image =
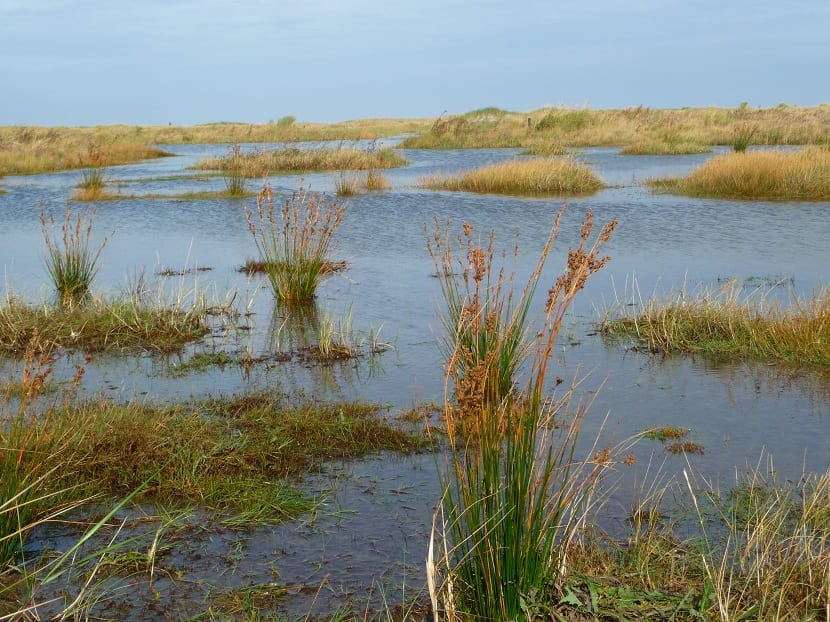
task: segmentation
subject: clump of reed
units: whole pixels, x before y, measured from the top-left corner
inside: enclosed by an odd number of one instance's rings
[[[220,158],[206,158],[193,167],[202,170],[218,170],[225,171],[233,167],[243,178],[261,178],[274,174],[319,171],[348,170],[366,170],[382,168],[392,168],[405,165],[407,161],[391,148],[371,150],[363,150],[355,148],[343,148],[329,149],[325,148],[303,149],[288,147],[280,150],[232,155]]]
[[[227,158],[227,165],[223,168],[225,179],[225,185],[228,196],[235,198],[246,196],[245,181],[245,177],[243,173],[242,157],[240,145],[236,144],[230,148]]]
[[[830,364],[830,289],[819,288],[808,298],[793,296],[788,306],[756,294],[741,297],[739,288],[734,282],[714,291],[706,290],[693,294],[684,291],[664,300],[653,299],[640,303],[637,311],[607,312],[602,325],[603,334],[631,338],[648,351],[665,354],[674,353],[700,354],[718,360],[764,361],[794,366],[824,366]]]
[[[339,196],[346,197],[356,195],[360,188],[360,181],[357,175],[347,173],[344,171],[340,171],[338,175],[335,176],[334,183],[335,193]]]
[[[82,169],[82,177],[72,198],[77,201],[92,201],[116,198],[106,190],[106,158],[100,147],[90,146],[85,155],[78,159]]]
[[[62,235],[58,237],[50,233],[56,226],[52,213],[47,217],[45,210],[41,209],[40,219],[46,250],[44,260],[47,271],[61,303],[70,306],[85,300],[88,296],[90,287],[98,270],[98,261],[109,239],[105,236],[97,247],[92,245],[92,233],[96,212],[86,215],[79,211],[73,216],[68,204],[61,228]]]
[[[830,200],[830,150],[819,147],[809,147],[798,151],[764,150],[724,154],[711,159],[683,178],[652,179],[646,182],[655,189],[689,196],[749,200]]]
[[[584,220],[579,246],[570,250],[564,271],[548,291],[540,330],[531,332],[527,314],[547,256],[558,233],[561,211],[553,226],[538,263],[521,293],[514,293],[514,278],[494,268],[492,242],[485,246],[478,244],[471,225],[465,224],[457,260],[450,250],[450,233],[437,227],[429,243],[443,293],[447,387],[444,418],[450,445],[447,469],[441,476],[444,489],[442,512],[443,551],[436,558],[433,538],[428,559],[428,581],[435,611],[440,606],[450,619],[517,619],[522,617],[526,597],[559,580],[566,565],[565,551],[583,511],[590,507],[594,485],[611,462],[611,449],[600,450],[590,462],[578,463],[574,460],[575,444],[585,410],[567,408],[568,399],[551,400],[548,364],[566,312],[588,278],[609,261],[598,253],[616,226],[612,220],[591,243],[594,227],[590,211]],[[513,376],[523,360],[533,354],[527,380],[521,387]],[[527,333],[536,336],[526,342]]]
[[[504,194],[524,196],[571,196],[592,194],[605,186],[589,167],[571,158],[565,158],[545,158],[521,160],[482,167],[457,175],[434,175],[420,179],[420,186],[430,189]]]
[[[375,169],[370,169],[364,174],[348,173],[344,171],[340,171],[334,178],[334,185],[335,191],[338,196],[352,196],[361,191],[376,192],[387,190],[391,187],[390,183],[380,172]]]
[[[341,223],[347,206],[336,199],[329,200],[322,195],[300,188],[284,201],[281,207],[276,206],[270,185],[266,184],[259,193],[255,210],[244,208],[249,229],[254,239],[261,260],[266,268],[269,281],[276,298],[288,302],[308,300],[314,297],[318,285],[325,273],[323,269],[328,262],[328,254],[333,244],[334,235]]]

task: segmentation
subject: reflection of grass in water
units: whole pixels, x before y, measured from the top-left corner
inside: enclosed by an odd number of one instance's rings
[[[719,360],[753,360],[774,362],[795,366],[825,366],[830,364],[830,289],[818,288],[810,298],[793,298],[787,307],[763,297],[739,297],[740,288],[731,283],[716,291],[703,291],[698,294],[683,292],[665,300],[650,300],[638,305],[637,313],[625,306],[614,312],[608,311],[601,328],[605,335],[631,338],[651,352],[700,354]]]

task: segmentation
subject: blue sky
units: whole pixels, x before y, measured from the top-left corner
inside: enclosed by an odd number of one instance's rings
[[[660,0],[512,0],[226,0],[0,0],[0,125],[193,124],[217,121],[264,122],[293,114],[298,120],[327,122],[369,117],[429,117],[492,106],[523,112],[549,105],[601,109],[642,105],[657,108],[712,105],[735,106],[746,100],[753,106],[810,105],[830,102],[830,2],[826,0],[710,0],[688,1]]]

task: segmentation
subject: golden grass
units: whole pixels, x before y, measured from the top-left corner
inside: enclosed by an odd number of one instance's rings
[[[342,170],[372,170],[380,168],[391,168],[405,165],[407,161],[390,148],[375,150],[362,150],[354,148],[319,149],[301,149],[291,147],[283,149],[245,154],[239,154],[216,158],[206,158],[193,167],[202,170],[219,170],[226,171],[233,167],[236,172],[247,178],[261,178],[272,174],[317,171]]]
[[[739,296],[739,290],[733,283],[717,292],[705,291],[696,296],[684,292],[666,301],[652,300],[644,302],[636,314],[626,312],[620,317],[607,317],[602,327],[606,335],[631,337],[649,351],[666,354],[673,353],[699,354],[719,360],[753,360],[797,366],[830,366],[830,288],[820,288],[808,299],[794,297],[787,307],[775,301]]]
[[[592,171],[589,167],[571,158],[541,158],[537,159],[521,160],[477,168],[456,176],[438,174],[420,179],[420,185],[426,188],[438,190],[465,191],[530,196],[569,196],[590,194],[604,187],[603,183]]]
[[[109,137],[103,132],[97,132],[92,128],[73,128],[0,127],[0,175],[10,175],[33,174],[94,166],[128,164],[145,159],[163,157],[169,153],[129,136]],[[90,161],[91,154],[96,161]]]
[[[0,126],[0,176],[49,172],[84,167],[84,156],[92,146],[100,150],[108,165],[125,164],[168,154],[154,146],[161,144],[197,144],[248,142],[281,142],[370,139],[426,131],[431,121],[419,119],[364,119],[331,124],[315,123],[268,123],[264,124],[218,123],[193,126],[138,126],[118,125],[87,127],[73,127]]]
[[[776,200],[830,200],[830,151],[825,147],[810,147],[794,152],[775,150],[768,150],[726,154],[713,158],[683,178],[654,179],[647,182],[655,189],[692,196],[735,199]]]

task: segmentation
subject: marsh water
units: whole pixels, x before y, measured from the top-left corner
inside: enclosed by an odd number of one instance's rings
[[[140,276],[175,299],[201,292],[217,304],[231,304],[244,311],[234,326],[219,325],[211,336],[175,357],[104,355],[89,361],[81,392],[116,399],[178,400],[207,395],[235,394],[262,387],[305,393],[324,400],[359,399],[382,404],[391,418],[415,405],[441,400],[445,389],[440,349],[439,286],[424,240],[434,220],[472,223],[483,234],[495,231],[498,246],[510,254],[518,239],[521,253],[515,269],[520,281],[530,273],[562,200],[427,191],[418,187],[419,177],[435,172],[452,172],[520,157],[517,150],[403,151],[411,165],[385,172],[392,190],[351,196],[332,259],[347,261],[347,269],[324,280],[316,302],[318,315],[349,317],[356,335],[376,334],[391,347],[379,355],[326,366],[268,358],[303,323],[278,306],[261,276],[248,277],[238,268],[257,253],[244,219],[243,200],[126,199],[98,203],[95,229],[102,235],[112,232],[95,286],[96,294],[117,294]],[[683,426],[704,454],[671,455],[660,442],[641,440],[634,448],[638,464],[622,469],[601,515],[612,533],[627,514],[637,481],[659,468],[663,478],[677,476],[684,467],[726,486],[736,473],[770,456],[778,478],[797,480],[806,472],[824,471],[830,460],[830,375],[758,364],[726,364],[688,357],[654,357],[602,339],[595,327],[608,308],[624,308],[646,297],[734,282],[744,295],[786,298],[792,293],[806,295],[827,280],[830,263],[830,204],[703,200],[653,193],[641,183],[647,178],[682,175],[711,156],[623,156],[611,148],[582,150],[577,157],[592,166],[609,187],[590,197],[569,199],[560,234],[542,279],[542,287],[555,281],[586,210],[592,209],[598,224],[616,217],[620,224],[605,249],[612,259],[578,297],[557,348],[555,373],[567,381],[583,376],[578,394],[592,403],[582,433],[585,452],[595,437],[618,440],[656,426]],[[210,594],[271,582],[292,588],[280,604],[289,613],[323,612],[344,604],[394,602],[423,587],[425,555],[434,509],[440,495],[434,455],[383,455],[332,465],[323,473],[309,476],[303,485],[321,498],[319,510],[295,523],[251,529],[201,529],[208,518],[191,514],[189,536],[175,540],[165,576],[130,592],[132,616],[186,616],[203,610]],[[50,299],[42,258],[41,205],[60,218],[80,172],[3,179],[0,200],[0,257],[8,291],[31,302]],[[224,188],[222,177],[197,177],[187,168],[208,155],[226,155],[228,145],[162,146],[176,156],[107,170],[108,186],[125,195],[171,194]],[[245,369],[232,365],[175,373],[195,352],[245,352],[263,361]],[[333,192],[334,175],[276,176],[269,180],[279,197],[303,185],[320,192]],[[32,551],[61,547],[76,534],[46,531],[29,544]],[[5,361],[1,369],[10,376],[19,372],[19,362]],[[70,354],[61,364],[70,378],[76,362]],[[166,269],[185,274],[165,277],[157,274]],[[242,145],[244,151],[270,147]]]

